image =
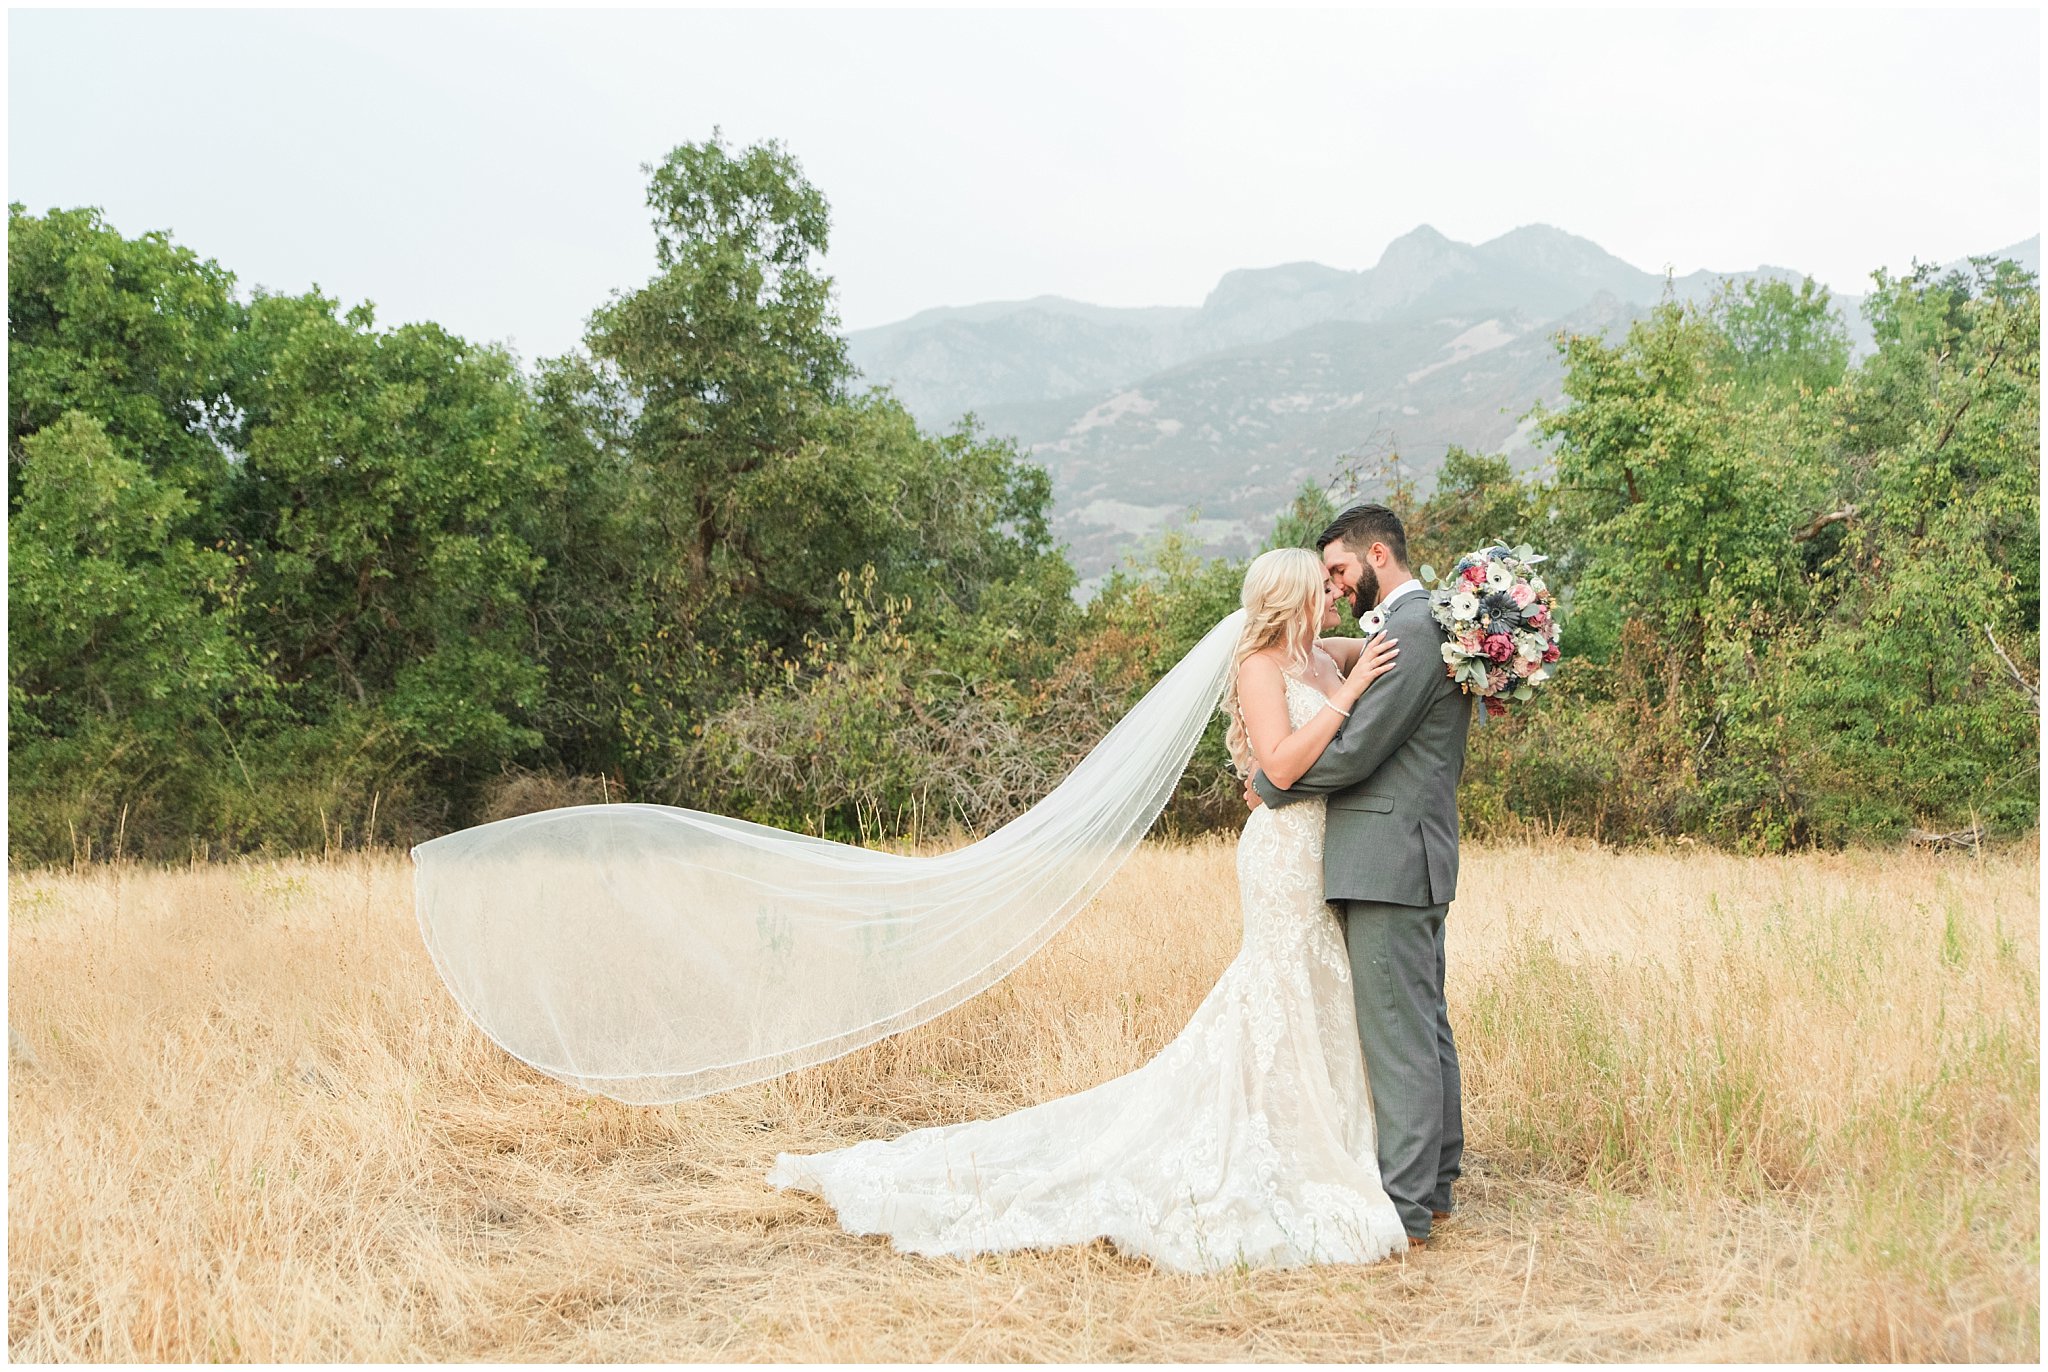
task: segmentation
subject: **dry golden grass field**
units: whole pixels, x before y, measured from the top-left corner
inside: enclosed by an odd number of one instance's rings
[[[2035,1361],[2039,1351],[2039,847],[1974,858],[1865,853],[1761,859],[1556,846],[1470,850],[1451,923],[1451,1009],[1463,1050],[1469,1155],[1459,1214],[1425,1252],[1373,1266],[1184,1278],[1097,1246],[963,1261],[920,1260],[840,1232],[821,1202],[761,1183],[773,1155],[1005,1111],[1134,1068],[1176,1032],[1237,946],[1230,846],[1147,846],[1059,939],[1006,983],[917,1031],[785,1080],[675,1107],[632,1108],[575,1093],[503,1055],[462,1017],[438,982],[417,936],[403,856],[10,877],[9,1352],[15,1360],[1507,1360],[1934,1359]]]

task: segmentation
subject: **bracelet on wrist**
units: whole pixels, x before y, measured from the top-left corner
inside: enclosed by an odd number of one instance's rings
[[[1340,707],[1333,701],[1326,699],[1325,703],[1326,707],[1331,709],[1346,718],[1350,718],[1350,712]]]

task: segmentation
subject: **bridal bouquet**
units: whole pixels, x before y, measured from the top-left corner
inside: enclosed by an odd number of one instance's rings
[[[1552,594],[1535,567],[1546,559],[1525,545],[1512,549],[1498,544],[1460,557],[1448,580],[1430,593],[1433,616],[1451,637],[1441,646],[1448,673],[1466,692],[1483,698],[1488,714],[1505,714],[1507,700],[1527,701],[1549,677],[1549,665],[1559,660],[1558,631]],[[1424,581],[1436,580],[1433,568],[1422,568]]]

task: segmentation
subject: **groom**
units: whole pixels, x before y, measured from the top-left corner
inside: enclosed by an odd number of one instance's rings
[[[1251,783],[1264,803],[1279,806],[1317,795],[1329,797],[1324,866],[1325,898],[1340,909],[1351,968],[1358,1024],[1377,1124],[1377,1150],[1383,1185],[1399,1212],[1413,1247],[1427,1240],[1433,1219],[1448,1219],[1463,1148],[1459,1067],[1444,996],[1445,919],[1459,868],[1456,789],[1463,766],[1472,703],[1445,672],[1428,594],[1410,574],[1404,527],[1384,505],[1364,504],[1345,509],[1316,541],[1328,574],[1362,616],[1375,606],[1384,616],[1386,634],[1412,647],[1366,691],[1319,760],[1286,791],[1256,772]]]

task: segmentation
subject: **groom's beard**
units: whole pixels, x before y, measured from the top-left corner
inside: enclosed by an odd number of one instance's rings
[[[1352,595],[1352,607],[1356,616],[1362,616],[1378,606],[1380,587],[1375,570],[1369,567],[1362,567]]]

